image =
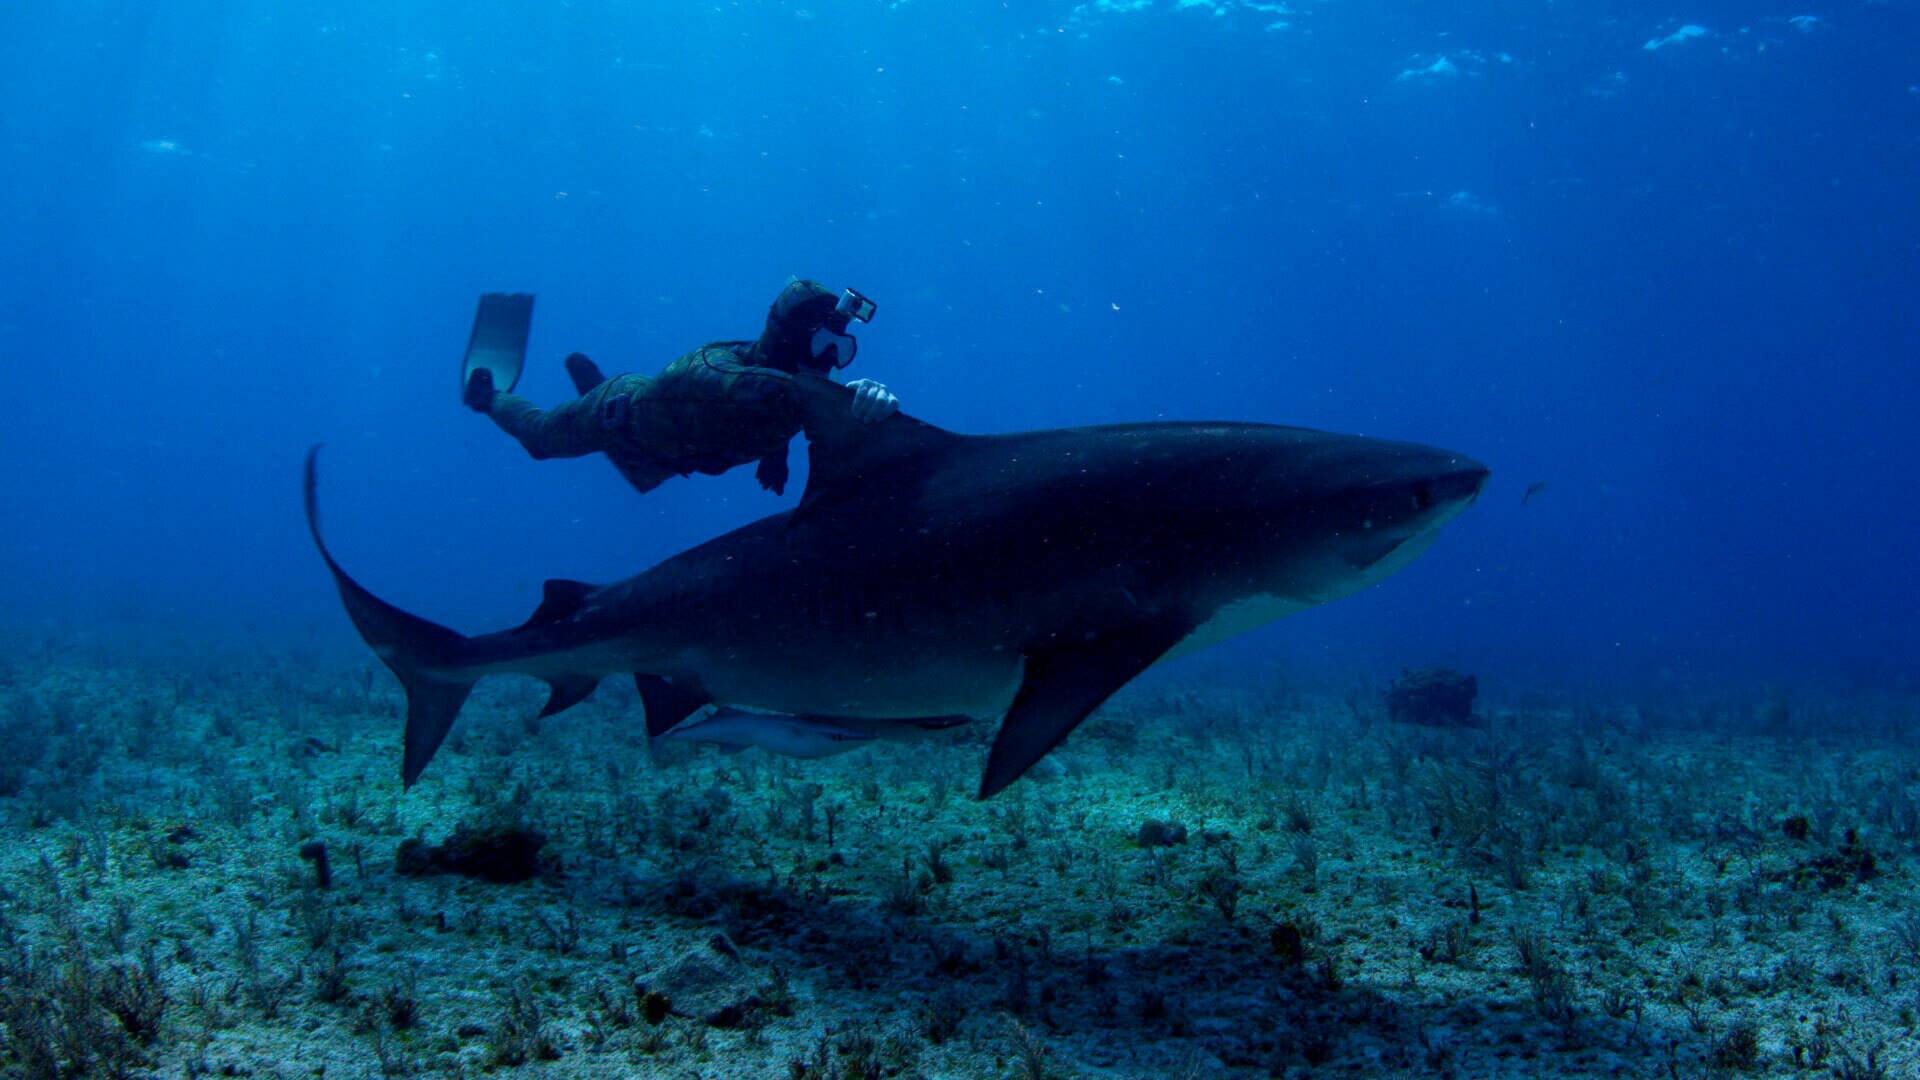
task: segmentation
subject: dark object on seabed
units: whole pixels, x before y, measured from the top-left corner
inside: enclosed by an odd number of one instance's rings
[[[1186,842],[1188,835],[1186,827],[1179,823],[1149,819],[1141,825],[1136,836],[1136,842],[1141,848],[1168,847]]]
[[[338,747],[329,745],[317,737],[308,737],[293,744],[288,752],[296,759],[315,757],[321,754],[338,753]]]
[[[767,976],[745,960],[737,946],[724,934],[714,934],[707,942],[689,949],[667,965],[635,980],[634,989],[643,1016],[651,1024],[659,1024],[671,1013],[697,1018],[711,1027],[729,1029],[740,1027],[764,1000],[762,989]]]
[[[457,828],[444,844],[432,845],[417,837],[402,842],[396,854],[396,871],[405,877],[450,873],[501,883],[523,882],[537,876],[541,868],[539,852],[546,841],[545,834],[529,828],[498,826],[475,829],[462,825]]]
[[[1804,860],[1783,874],[1770,875],[1777,880],[1784,876],[1794,887],[1815,886],[1825,892],[1870,880],[1879,875],[1877,856],[1861,840],[1856,829],[1850,828],[1845,831],[1842,844],[1834,851]]]
[[[1477,679],[1445,668],[1427,668],[1414,671],[1404,671],[1388,688],[1385,695],[1389,718],[1392,722],[1434,727],[1482,728],[1485,722],[1473,714],[1472,707],[1477,694]]]
[[[331,872],[329,855],[325,842],[316,840],[305,843],[297,850],[300,858],[314,865],[316,884],[319,889],[324,890],[329,889],[331,884]]]
[[[1275,955],[1285,966],[1294,967],[1303,963],[1306,957],[1306,949],[1304,935],[1295,923],[1289,921],[1276,924],[1270,932],[1270,944]]]

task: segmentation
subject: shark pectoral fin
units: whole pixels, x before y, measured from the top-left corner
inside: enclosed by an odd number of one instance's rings
[[[542,601],[530,617],[518,629],[524,629],[560,621],[578,612],[587,596],[598,587],[587,583],[565,579],[549,579],[544,584]]]
[[[644,707],[647,730],[650,737],[658,736],[673,728],[688,716],[711,701],[705,693],[678,686],[659,676],[636,673],[634,679]]]
[[[547,680],[550,690],[550,695],[539,715],[543,718],[554,715],[579,703],[592,694],[600,682],[600,677],[584,675],[555,676]]]
[[[1102,631],[1091,637],[1027,652],[1025,677],[990,750],[978,798],[985,799],[998,793],[1059,744],[1088,715],[1119,688],[1145,670],[1196,627],[1191,619],[1165,617],[1130,626]]]

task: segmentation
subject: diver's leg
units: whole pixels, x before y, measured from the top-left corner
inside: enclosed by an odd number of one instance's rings
[[[603,383],[598,390],[550,410],[542,410],[525,398],[509,393],[496,394],[487,413],[501,429],[518,440],[535,460],[560,457],[576,457],[607,449],[607,431],[600,418],[611,383]]]
[[[622,436],[630,420],[634,396],[644,393],[651,382],[643,376],[627,375],[602,381],[574,401],[544,412],[517,394],[497,394],[488,413],[499,427],[517,439],[534,459],[581,456],[604,451],[624,479],[640,493],[647,493],[679,472],[635,451]],[[569,371],[579,379],[570,358]]]

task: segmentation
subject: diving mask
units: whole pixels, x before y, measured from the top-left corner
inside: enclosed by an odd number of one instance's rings
[[[849,288],[844,290],[838,302],[821,327],[812,334],[810,351],[815,363],[822,368],[845,369],[853,360],[857,351],[857,341],[848,331],[853,322],[869,323],[877,308],[874,302],[856,290]]]

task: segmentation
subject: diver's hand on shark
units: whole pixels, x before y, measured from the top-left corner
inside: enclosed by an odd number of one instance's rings
[[[869,379],[858,379],[846,384],[847,388],[856,392],[851,405],[853,417],[865,423],[873,423],[887,418],[899,410],[899,400],[882,383]]]
[[[782,495],[790,473],[784,446],[778,453],[762,458],[757,467],[755,476],[762,488],[776,495]]]

